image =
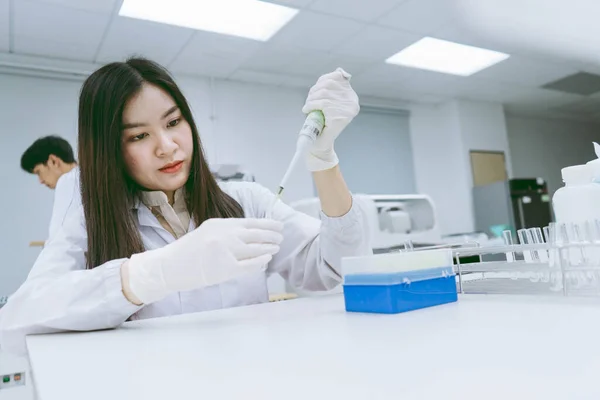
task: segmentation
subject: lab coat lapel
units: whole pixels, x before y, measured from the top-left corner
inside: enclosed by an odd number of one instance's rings
[[[173,242],[176,240],[171,233],[166,230],[152,213],[146,205],[141,205],[138,209],[138,221],[141,227],[146,226],[151,228],[168,244]]]

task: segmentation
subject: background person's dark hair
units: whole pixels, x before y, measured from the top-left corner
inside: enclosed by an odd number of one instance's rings
[[[63,138],[56,136],[47,136],[38,139],[24,152],[21,158],[21,168],[27,172],[32,173],[36,165],[42,164],[46,164],[50,155],[54,155],[59,158],[64,162],[70,164],[75,162],[74,153],[70,144]]]
[[[126,102],[140,91],[144,83],[155,85],[169,94],[178,106],[183,117],[190,125],[194,139],[194,144],[189,178],[185,185],[187,206],[190,214],[197,226],[209,218],[243,217],[243,210],[237,202],[221,190],[213,176],[205,159],[196,127],[188,102],[166,69],[151,61],[140,58],[132,58],[125,62],[116,62],[104,66],[87,78],[82,87],[79,103],[79,152],[82,200],[88,237],[87,268],[91,269],[111,260],[127,257],[145,251],[142,242],[131,207],[141,189],[128,175],[122,149],[122,117]]]

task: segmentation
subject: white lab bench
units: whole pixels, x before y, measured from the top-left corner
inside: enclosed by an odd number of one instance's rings
[[[120,329],[96,332],[31,336],[27,341],[39,400],[73,400],[136,399],[153,400],[197,398],[282,400],[309,399],[462,399],[600,399],[598,376],[600,369],[600,299],[465,295],[456,303],[394,315],[345,313],[342,295],[333,295],[127,323]]]

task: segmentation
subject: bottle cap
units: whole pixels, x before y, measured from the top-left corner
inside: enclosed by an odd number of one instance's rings
[[[592,169],[589,163],[584,165],[577,165],[564,168],[561,170],[562,180],[567,184],[584,184],[592,182]]]

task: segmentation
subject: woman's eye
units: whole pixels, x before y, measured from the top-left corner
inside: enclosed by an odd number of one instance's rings
[[[180,120],[180,118],[178,118],[173,120],[168,123],[168,127],[174,127],[179,124]]]
[[[134,136],[130,139],[133,141],[138,141],[144,139],[144,138],[149,135],[146,133],[141,133],[141,134]]]

